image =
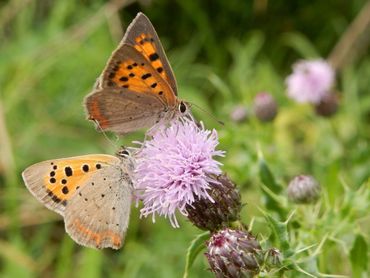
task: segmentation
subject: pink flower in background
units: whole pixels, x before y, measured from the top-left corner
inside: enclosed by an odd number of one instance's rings
[[[335,79],[335,73],[331,66],[323,59],[316,60],[309,60],[301,61],[293,65],[293,73],[286,78],[287,92],[288,96],[298,102],[302,103],[306,102],[316,104],[320,102],[329,92],[329,90],[333,87]]]
[[[179,210],[182,214],[187,215],[186,206],[187,204],[191,205],[197,196],[198,199],[206,198],[213,201],[207,192],[210,187],[210,183],[218,183],[212,176],[221,174],[220,167],[221,163],[213,159],[214,156],[223,156],[225,152],[215,149],[218,144],[218,137],[216,131],[205,130],[203,126],[199,127],[192,121],[188,119],[174,120],[169,127],[161,125],[154,133],[151,140],[144,141],[136,157],[135,184],[135,188],[138,193],[138,198],[143,201],[144,206],[141,210],[141,216],[147,216],[151,214],[155,222],[155,214],[168,216],[173,227],[179,227],[175,214],[175,210]]]

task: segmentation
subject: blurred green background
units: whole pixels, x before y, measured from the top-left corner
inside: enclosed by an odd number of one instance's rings
[[[193,113],[209,128],[217,128],[220,138],[220,148],[227,151],[223,168],[240,187],[245,205],[241,215],[246,224],[253,222],[252,230],[262,241],[268,237],[270,232],[259,210],[267,210],[258,174],[257,151],[261,151],[278,181],[285,187],[291,177],[303,173],[312,174],[322,183],[325,199],[309,217],[305,209],[287,204],[284,195],[278,197],[285,207],[294,210],[301,223],[301,236],[291,239],[296,249],[321,243],[320,255],[303,251],[305,257],[314,258],[305,269],[318,276],[322,273],[355,276],[356,260],[353,244],[358,235],[369,236],[369,198],[367,181],[370,170],[370,82],[369,25],[355,36],[355,43],[337,64],[337,89],[340,94],[341,104],[338,113],[329,119],[318,117],[310,106],[296,104],[286,98],[284,80],[296,60],[321,57],[337,57],[333,51],[347,29],[368,1],[320,1],[218,0],[198,1],[142,0],[114,1],[92,0],[77,1],[65,0],[11,0],[0,2],[0,277],[183,277],[186,250],[191,240],[201,232],[180,215],[180,229],[173,229],[166,219],[158,218],[154,225],[150,219],[139,219],[139,209],[134,207],[125,246],[118,252],[108,250],[98,251],[80,247],[66,235],[62,219],[39,204],[25,188],[20,173],[31,164],[48,159],[94,153],[114,154],[115,149],[85,118],[82,100],[91,89],[111,53],[121,39],[127,26],[140,10],[150,18],[160,37],[177,78],[180,97],[209,111],[226,124],[222,126],[195,108]],[[279,114],[272,123],[260,123],[253,116],[245,123],[234,123],[229,116],[235,105],[242,104],[250,110],[254,96],[261,91],[269,91],[279,103]],[[190,277],[212,277],[204,256],[198,256],[189,274]],[[142,139],[142,134],[134,134],[117,141],[117,146]],[[300,277],[293,271],[289,277]]]

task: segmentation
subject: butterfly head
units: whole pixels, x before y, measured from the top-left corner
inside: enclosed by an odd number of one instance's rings
[[[131,157],[131,153],[130,152],[126,147],[123,146],[122,145],[116,153],[117,157],[121,158],[122,159],[126,159]]]
[[[121,146],[116,153],[116,156],[119,158],[126,169],[128,171],[129,171],[131,174],[135,167],[135,161],[131,152],[126,148],[127,147]]]

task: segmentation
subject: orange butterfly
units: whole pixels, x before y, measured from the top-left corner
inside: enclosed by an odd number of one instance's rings
[[[42,203],[48,208],[63,216],[66,230],[73,240],[86,247],[99,248],[110,248],[117,249],[122,246],[129,222],[133,185],[131,177],[134,166],[134,159],[125,148],[121,148],[115,156],[99,154],[86,155],[45,161],[29,166],[22,174],[23,179],[30,192]]]
[[[114,51],[105,68],[98,80],[93,92],[86,97],[85,105],[89,119],[95,121],[102,131],[111,131],[121,134],[132,132],[145,127],[151,127],[162,120],[170,120],[180,115],[187,114],[189,105],[177,98],[177,87],[175,78],[157,34],[149,19],[143,13],[139,13],[128,28],[124,37],[118,48]]]

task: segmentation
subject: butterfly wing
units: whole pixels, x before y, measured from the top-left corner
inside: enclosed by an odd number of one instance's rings
[[[134,92],[128,92],[124,89],[100,89],[87,96],[85,100],[85,105],[89,119],[97,122],[97,130],[109,130],[119,134],[129,133],[144,127],[148,127],[152,126],[159,121],[165,108],[163,104],[157,100],[154,96],[149,95],[143,96],[142,94]]]
[[[110,130],[122,134],[134,131],[143,127],[150,127],[156,122],[163,112],[174,109],[177,105],[177,99],[169,85],[143,56],[134,47],[127,45],[123,45],[120,51],[115,54],[108,64],[99,83],[100,89],[95,90],[92,94],[88,95],[85,100],[85,106],[89,119],[97,121],[100,127],[104,130]],[[135,118],[140,119],[134,123],[126,124]],[[112,96],[112,94],[120,95],[120,97]],[[134,111],[130,107],[136,107]]]
[[[119,162],[119,159],[113,156],[107,155],[86,155],[84,156],[80,156],[68,158],[51,160],[46,161],[35,164],[27,168],[22,174],[22,176],[26,186],[35,197],[48,208],[62,215],[63,216],[67,205],[78,189],[86,183],[85,181],[90,179],[93,174]]]
[[[122,245],[129,220],[132,191],[132,183],[128,174],[118,165],[103,169],[102,171],[97,172],[87,180],[67,205],[65,212],[65,225],[67,233],[78,243],[86,247],[99,248],[108,248],[119,249]]]
[[[101,85],[104,88],[124,88],[136,92],[156,96],[161,101],[168,106],[174,106],[176,103],[176,97],[169,85],[137,49],[130,45],[125,44],[120,47],[119,51],[116,51],[108,63],[104,72]]]
[[[124,44],[128,44],[134,46],[150,63],[153,67],[168,83],[171,87],[175,95],[177,95],[177,87],[176,80],[170,65],[163,49],[162,45],[156,32],[153,26],[148,18],[142,13],[138,13],[138,14],[131,24],[129,26],[122,41]]]

